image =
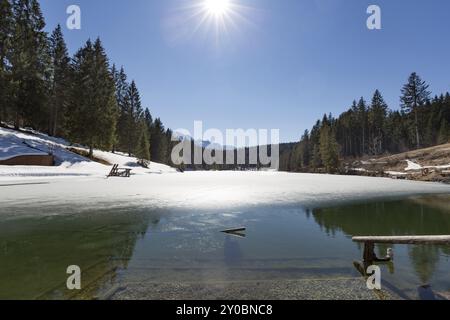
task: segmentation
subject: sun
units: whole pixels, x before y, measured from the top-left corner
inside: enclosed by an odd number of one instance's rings
[[[236,36],[242,34],[242,28],[250,26],[253,27],[253,23],[248,19],[253,16],[254,8],[242,5],[240,0],[184,0],[184,5],[173,9],[174,15],[171,19],[167,19],[167,28],[175,28],[173,39],[190,39],[196,34],[204,36],[208,41],[214,39],[217,47],[224,45],[224,43],[230,40],[232,35]]]
[[[203,4],[205,11],[211,16],[213,16],[219,18],[225,16],[226,16],[230,13],[232,6],[231,0],[205,0]]]

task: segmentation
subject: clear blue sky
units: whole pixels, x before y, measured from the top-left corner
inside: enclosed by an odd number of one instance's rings
[[[428,82],[433,93],[441,93],[450,90],[450,1],[446,0],[260,0],[233,0],[240,5],[240,18],[235,16],[226,33],[222,29],[218,36],[213,26],[204,24],[195,33],[196,19],[186,19],[193,10],[187,10],[186,5],[200,3],[205,0],[40,0],[49,31],[61,22],[70,52],[74,52],[89,38],[100,36],[112,62],[124,66],[129,77],[135,79],[140,90],[144,106],[149,108],[153,115],[161,117],[165,125],[173,129],[184,128],[192,130],[194,120],[203,120],[206,128],[246,128],[280,129],[282,142],[297,141],[305,129],[309,129],[317,119],[330,112],[336,115],[348,109],[353,100],[361,96],[370,99],[374,90],[379,88],[392,109],[398,108],[401,88],[411,72],[416,71]],[[65,28],[67,5],[78,4],[82,11],[82,30],[69,30]],[[367,8],[371,4],[378,4],[382,10],[382,31],[369,31],[366,26]]]

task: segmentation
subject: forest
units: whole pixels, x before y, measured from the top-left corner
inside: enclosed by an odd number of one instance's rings
[[[49,35],[45,30],[45,21],[38,0],[0,0],[0,123],[10,124],[17,128],[31,128],[51,135],[65,138],[74,143],[85,145],[89,148],[91,157],[94,148],[125,152],[142,160],[142,164],[146,164],[150,160],[170,165],[170,154],[172,133],[170,129],[166,129],[159,118],[153,118],[148,108],[142,106],[138,87],[134,80],[129,81],[124,68],[111,64],[100,39],[89,40],[70,58],[60,24]]]
[[[322,119],[317,121],[310,131],[305,131],[300,141],[291,149],[286,150],[280,157],[280,170],[296,172],[324,172],[332,173],[341,171],[342,159],[355,159],[399,153],[408,151],[448,143],[450,138],[450,93],[432,97],[427,83],[416,73],[412,73],[400,93],[400,108],[396,110],[391,110],[384,100],[380,91],[376,90],[370,102],[366,101],[363,97],[353,103],[349,109],[336,118],[331,115],[324,115]]]

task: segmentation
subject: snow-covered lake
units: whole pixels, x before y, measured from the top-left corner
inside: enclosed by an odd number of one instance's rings
[[[0,178],[2,207],[1,214],[11,214],[14,210],[8,213],[7,207],[34,207],[67,205],[69,212],[95,208],[127,207],[132,206],[136,207],[205,209],[214,208],[234,209],[245,206],[296,204],[305,207],[315,207],[389,198],[399,198],[417,195],[442,194],[450,194],[450,185],[378,178],[326,175],[296,174],[273,172],[187,172],[183,173],[172,173],[137,175],[129,179],[97,177],[43,178]],[[35,215],[46,213],[37,211]]]

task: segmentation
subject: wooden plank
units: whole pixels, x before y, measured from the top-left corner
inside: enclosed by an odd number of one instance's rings
[[[235,228],[237,229],[231,229],[221,231],[224,233],[232,233],[245,232],[246,230],[246,228]]]
[[[450,244],[450,235],[445,235],[433,236],[375,236],[353,237],[352,240],[355,242],[368,242],[382,244],[382,243],[391,244]]]

